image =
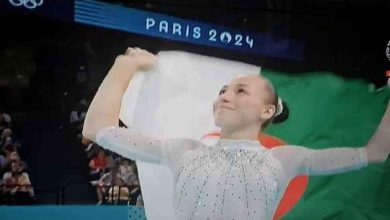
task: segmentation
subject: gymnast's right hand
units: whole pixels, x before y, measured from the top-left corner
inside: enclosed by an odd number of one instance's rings
[[[129,47],[124,54],[117,56],[117,57],[114,64],[112,68],[118,72],[125,78],[137,71],[148,70],[152,68],[156,63],[157,59],[155,55],[143,49],[137,47],[133,48]]]

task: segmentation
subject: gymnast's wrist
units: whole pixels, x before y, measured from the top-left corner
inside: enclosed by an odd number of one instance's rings
[[[379,148],[371,144],[369,144],[365,147],[367,158],[368,163],[381,163],[387,160],[388,152],[381,151]]]
[[[116,65],[114,64],[106,76],[103,82],[105,84],[107,84],[115,86],[121,88],[126,89],[132,77],[139,69],[136,65],[131,65],[127,66],[123,65]]]

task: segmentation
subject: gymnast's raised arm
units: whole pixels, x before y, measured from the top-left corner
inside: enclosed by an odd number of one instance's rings
[[[161,159],[160,140],[123,128],[119,128],[119,116],[121,104],[123,96],[132,77],[137,71],[150,69],[156,62],[156,57],[152,54],[139,48],[128,48],[125,55],[119,55],[100,86],[89,108],[85,119],[82,133],[84,137],[92,141],[96,142],[103,147],[129,158],[134,159],[140,159],[158,162]]]
[[[107,75],[101,84],[87,112],[82,133],[84,137],[95,142],[98,131],[109,126],[118,126],[119,122],[119,114],[123,95],[132,77],[137,71],[150,68],[155,64],[156,60],[155,56],[145,50],[142,50],[138,48],[127,48],[125,55],[120,55],[116,58],[115,62],[109,71]]]

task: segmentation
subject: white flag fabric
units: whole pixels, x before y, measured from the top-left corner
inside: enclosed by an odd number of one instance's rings
[[[260,67],[240,62],[178,51],[162,51],[158,53],[158,60],[156,66],[147,72],[135,74],[123,98],[121,107],[120,118],[126,125],[146,134],[161,138],[190,138],[199,140],[207,133],[218,130],[213,121],[212,105],[223,85],[228,84],[234,77],[252,74],[260,74]],[[164,166],[137,161],[138,170],[147,220],[174,220],[173,205],[173,177],[169,170]]]

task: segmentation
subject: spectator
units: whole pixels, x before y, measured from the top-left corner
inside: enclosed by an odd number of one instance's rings
[[[2,133],[4,129],[9,128],[11,126],[10,121],[10,117],[9,117],[9,121],[8,123],[7,116],[9,116],[10,115],[8,115],[0,112],[0,134]]]
[[[2,151],[2,154],[0,154],[0,175],[1,177],[4,173],[7,167],[9,167],[10,155],[11,153],[14,149],[12,145],[7,145],[3,147],[1,151]]]
[[[16,147],[12,144],[5,144],[4,146],[3,144],[2,150],[4,153],[7,159],[11,154],[11,153],[16,151]]]
[[[85,139],[82,134],[84,119],[85,118],[89,103],[87,99],[83,98],[77,104],[70,113],[69,118],[69,122],[71,130],[74,134],[77,139],[81,141],[83,145],[88,145],[89,140]]]
[[[6,155],[6,159],[7,161],[4,168],[9,169],[9,166],[10,168],[12,162],[14,161],[18,162],[20,167],[23,170],[21,171],[26,171],[28,167],[27,162],[26,164],[23,160],[22,162],[18,153],[13,145],[6,145],[5,149]]]
[[[116,164],[114,159],[113,159],[114,157],[114,153],[110,151],[106,151],[106,157],[107,165],[107,169],[109,169],[115,166],[117,166],[117,162]]]
[[[83,121],[86,115],[86,114],[88,107],[88,101],[85,99],[81,99],[78,105],[73,111],[71,111],[69,120],[71,124],[72,123],[78,123]]]
[[[2,132],[0,138],[0,145],[3,146],[7,144],[9,144],[13,143],[13,133],[11,129],[9,128],[4,128]]]
[[[130,161],[127,159],[121,158],[121,161],[119,167],[119,173],[121,177],[125,182],[126,185],[138,185],[138,178],[135,172],[134,173],[134,168],[135,164],[134,163],[130,165]]]
[[[19,161],[11,161],[11,167],[10,171],[5,173],[3,177],[3,185],[4,183],[3,192],[9,203],[18,205],[25,204],[31,204],[33,200],[34,195],[34,191],[30,181],[29,176],[26,172],[23,172]]]
[[[130,199],[129,194],[130,194],[129,189],[126,184],[120,172],[120,166],[115,166],[116,170],[117,168],[118,176],[117,174],[113,180],[112,178],[113,181],[109,190],[108,193],[107,198],[108,196],[107,202],[113,204],[128,204]]]
[[[0,118],[1,116],[0,123],[2,119],[3,120],[7,126],[7,127],[11,127],[11,117],[10,115],[6,113],[0,108]]]
[[[107,168],[108,160],[107,160],[105,151],[101,148],[100,148],[95,156],[91,159],[89,164],[90,170],[90,174],[93,180],[95,180],[99,179],[106,170]]]
[[[6,159],[5,155],[2,154],[4,153],[0,154],[0,172],[1,174],[3,169],[7,163],[7,159]]]
[[[123,180],[125,185],[130,189],[131,189],[130,194],[130,204],[135,205],[138,197],[141,192],[137,175],[135,171],[136,167],[135,163],[130,164],[129,160],[122,158],[121,163],[120,161],[119,171],[120,175]]]
[[[93,142],[89,142],[86,149],[85,150],[87,158],[88,159],[90,160],[91,159],[96,155],[101,148],[99,145]]]
[[[103,203],[105,195],[107,195],[107,191],[111,193],[111,198],[110,196],[109,202],[112,202],[113,198],[114,198],[114,201],[118,200],[119,187],[117,188],[112,188],[115,186],[120,186],[120,188],[126,188],[125,190],[121,189],[121,193],[123,191],[124,195],[126,194],[125,192],[127,188],[128,187],[124,187],[124,185],[123,181],[120,176],[119,171],[119,167],[118,166],[114,166],[111,170],[111,171],[105,174],[97,181],[91,181],[91,185],[96,186],[98,201],[97,205],[99,205]],[[125,200],[128,200],[128,189],[127,192],[127,199]],[[123,198],[123,195],[120,195],[121,198]]]
[[[127,204],[129,201],[129,190],[124,183],[123,179],[119,178],[115,178],[113,186],[109,189],[108,194],[108,203],[121,204]]]

